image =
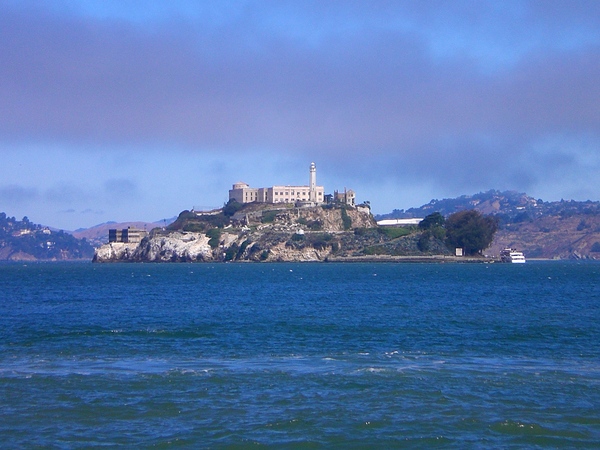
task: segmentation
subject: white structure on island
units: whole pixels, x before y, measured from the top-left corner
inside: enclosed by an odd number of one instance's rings
[[[309,191],[309,201],[317,203],[317,196],[316,173],[316,166],[314,162],[311,162],[310,167]],[[323,197],[321,197],[321,201],[323,201]]]
[[[303,203],[303,202],[316,204],[324,202],[324,187],[316,185],[316,166],[314,162],[310,164],[309,186],[274,185],[274,186],[262,188],[251,188],[247,183],[239,182],[233,184],[233,188],[229,191],[229,200],[234,200],[240,203],[249,203],[253,202],[266,203]]]
[[[418,225],[424,218],[405,218],[403,219],[385,219],[377,221],[377,226],[403,226]]]

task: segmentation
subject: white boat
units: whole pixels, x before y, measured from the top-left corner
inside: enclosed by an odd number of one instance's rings
[[[514,249],[509,248],[505,248],[505,249],[501,251],[500,256],[502,262],[511,263],[525,263],[526,261],[523,253]]]

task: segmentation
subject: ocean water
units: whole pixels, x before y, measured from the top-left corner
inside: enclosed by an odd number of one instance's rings
[[[129,264],[54,263],[0,265],[0,448],[84,448],[97,447],[216,448],[600,448],[600,263],[530,262],[524,265],[476,264]]]

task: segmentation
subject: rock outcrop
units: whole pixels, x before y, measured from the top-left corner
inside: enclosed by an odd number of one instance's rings
[[[356,240],[355,229],[375,229],[376,223],[368,211],[348,207],[340,208],[322,207],[302,208],[282,207],[278,209],[268,209],[261,205],[249,205],[230,218],[217,217],[213,214],[205,216],[187,211],[181,213],[180,217],[171,230],[155,229],[138,244],[120,243],[108,243],[97,248],[93,262],[187,262],[212,261],[322,261],[334,255],[343,256],[346,252],[355,253],[355,246],[347,244]],[[216,220],[220,226],[214,226]]]
[[[127,243],[109,243],[97,248],[94,258],[94,262],[182,262],[209,261],[215,258],[213,250],[208,243],[209,239],[205,234],[190,232],[172,232],[167,235],[156,234],[152,237],[145,238],[139,244]]]
[[[131,256],[139,245],[137,244],[115,242],[107,244],[101,246],[96,249],[93,259],[94,262],[131,261]]]

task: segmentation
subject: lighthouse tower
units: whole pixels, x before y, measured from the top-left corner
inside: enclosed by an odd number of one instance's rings
[[[310,165],[310,169],[309,190],[309,201],[313,202],[317,202],[316,180],[316,166],[314,162],[313,161]]]

